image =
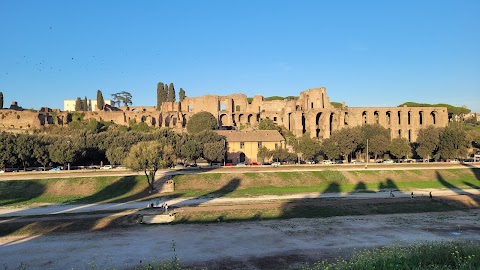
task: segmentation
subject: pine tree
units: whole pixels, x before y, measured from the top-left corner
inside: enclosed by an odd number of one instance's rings
[[[166,84],[165,83],[164,88],[162,92],[162,100],[166,101],[164,102],[168,101],[168,85]]]
[[[181,89],[180,87],[179,94],[179,101],[183,101],[185,97],[185,92],[182,87]]]
[[[83,103],[80,97],[77,97],[77,98],[75,102],[75,111],[82,111]]]
[[[174,102],[176,101],[176,97],[175,93],[174,84],[172,83],[170,83],[170,85],[168,89],[168,101],[170,102]]]
[[[4,103],[4,99],[3,92],[0,92],[0,109],[3,109]]]
[[[83,109],[82,107],[83,111],[88,111],[88,100],[86,96],[85,97],[83,103]]]
[[[103,110],[103,108],[105,104],[102,92],[100,91],[102,90],[97,90],[97,107],[99,110]]]
[[[163,102],[164,102],[163,98],[164,84],[161,82],[160,81],[157,85],[157,110],[160,110]]]

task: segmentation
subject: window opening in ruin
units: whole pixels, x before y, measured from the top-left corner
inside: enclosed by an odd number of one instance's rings
[[[276,124],[277,120],[277,117],[273,117],[273,120]]]
[[[244,147],[244,142],[240,142],[240,149],[243,149]]]
[[[349,115],[348,117],[348,112],[345,112],[344,117],[344,125],[347,126],[348,126],[348,119]]]
[[[367,124],[367,113],[365,110],[362,114],[362,122],[363,124]]]
[[[390,125],[391,125],[391,113],[392,112],[388,111],[386,113],[387,120],[387,124]]]
[[[331,135],[333,130],[334,115],[332,112],[329,119],[329,126],[330,126],[329,130],[329,134]]]
[[[398,125],[401,125],[401,113],[402,112],[398,111]]]
[[[407,118],[407,124],[410,125],[411,123],[411,113],[409,110]]]
[[[411,139],[412,135],[412,131],[410,129],[408,132],[408,141],[411,141],[412,137]]]
[[[436,124],[436,117],[435,112],[432,111],[431,114],[433,126],[434,125]]]
[[[316,118],[316,126],[318,129],[320,125],[321,117],[322,113],[317,113]]]
[[[314,103],[312,101],[311,103],[311,107],[313,110],[314,106]]]
[[[401,129],[399,129],[398,132],[398,138],[401,138]]]
[[[223,111],[227,110],[227,108],[226,104],[220,104],[220,110]]]
[[[422,125],[423,125],[423,111],[420,111],[419,114],[419,124]]]
[[[188,105],[188,112],[192,112],[193,110],[193,105]]]
[[[240,105],[236,105],[236,107],[235,107],[237,112],[240,111],[241,108]]]
[[[302,114],[302,134],[306,133],[306,120],[304,114]]]
[[[379,112],[377,111],[375,111],[374,114],[375,123],[378,124],[379,124]]]

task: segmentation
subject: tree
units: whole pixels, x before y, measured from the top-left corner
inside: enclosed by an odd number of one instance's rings
[[[0,168],[5,168],[8,166],[12,166],[16,164],[17,162],[17,156],[11,153],[15,153],[16,138],[15,135],[3,132],[1,132],[0,135]]]
[[[373,152],[375,161],[379,155],[380,157],[383,153],[388,151],[388,147],[391,141],[390,134],[389,130],[377,124],[373,125],[366,125],[362,126],[362,135],[364,142],[364,148],[368,139],[369,146],[367,155]]]
[[[4,99],[3,92],[0,92],[0,109],[3,109],[4,105]]]
[[[162,103],[165,102],[163,94],[164,88],[164,84],[161,82],[160,81],[157,85],[157,111],[160,111],[161,109]]]
[[[56,163],[61,164],[65,166],[76,161],[78,157],[81,153],[81,150],[78,144],[74,142],[61,138],[48,146],[48,150],[51,160]]]
[[[97,90],[97,107],[99,110],[103,110],[105,104],[102,92],[100,91],[102,90]]]
[[[309,133],[305,133],[302,137],[298,139],[298,142],[296,148],[297,153],[301,153],[304,160],[313,160],[319,153],[321,149],[320,143],[317,141],[311,138],[310,137]]]
[[[77,97],[76,101],[75,102],[75,111],[82,111],[83,109],[83,102],[80,97]]]
[[[216,119],[212,114],[208,112],[203,111],[192,115],[192,116],[187,123],[186,127],[188,132],[192,134],[198,133],[205,130],[214,130],[218,128],[218,123]]]
[[[174,85],[173,83],[170,83],[168,90],[168,101],[171,102],[175,102],[176,100],[175,90]]]
[[[361,127],[346,127],[339,130],[333,131],[330,138],[335,141],[338,147],[341,154],[346,158],[352,154],[361,145],[363,140],[362,135]]]
[[[37,162],[42,165],[45,170],[46,165],[50,162],[50,160],[48,150],[48,146],[43,142],[39,140],[38,141],[34,146],[33,155]]]
[[[15,151],[14,153],[16,154],[18,159],[22,164],[22,165],[25,170],[27,166],[31,165],[34,160],[34,156],[32,155],[33,153],[36,142],[33,137],[25,134],[21,134],[16,137]]]
[[[222,161],[224,160],[226,151],[225,146],[223,141],[217,141],[219,142],[206,143],[204,144],[203,149],[203,156],[207,161],[212,162],[217,162]]]
[[[183,101],[186,96],[185,97],[185,92],[182,87],[181,89],[180,87],[179,94],[179,100],[180,102]]]
[[[322,147],[321,147],[328,159],[334,159],[340,156],[341,154],[340,148],[339,147],[335,140],[334,140],[330,138],[326,138],[328,139],[324,139],[322,143]]]
[[[168,96],[169,90],[169,86],[166,84],[165,83],[164,89],[162,94],[162,98],[165,102],[169,101]]]
[[[124,91],[110,95],[112,96],[112,98],[117,105],[121,105],[123,103],[124,106],[127,106],[132,105],[132,96],[129,92]]]
[[[116,146],[118,147],[108,148],[105,153],[105,154],[110,164],[120,165],[125,159],[127,157],[128,151],[129,150],[122,146]]]
[[[259,148],[257,154],[257,160],[264,164],[266,158],[268,160],[272,157],[272,153],[267,147],[263,146],[264,147]]]
[[[202,154],[202,147],[200,143],[195,140],[188,140],[187,142],[180,147],[180,152],[182,157],[184,157],[188,160],[193,161],[196,165],[196,161]]]
[[[445,128],[440,135],[439,148],[438,152],[439,156],[445,159],[451,159],[455,158],[464,157],[467,155],[468,148],[471,146],[471,142],[468,137],[465,131],[460,128],[460,124],[455,125],[451,125]]]
[[[267,118],[265,119],[260,120],[258,127],[259,130],[279,130],[279,128],[271,119]]]
[[[154,190],[155,175],[158,170],[159,169],[171,167],[175,161],[175,157],[173,147],[169,145],[164,145],[157,141],[142,141],[132,146],[127,156],[124,161],[124,165],[135,171],[144,171],[150,190]]]
[[[86,96],[85,96],[83,101],[82,110],[85,111],[89,111],[88,100]]]
[[[412,150],[410,144],[408,140],[404,138],[395,138],[391,140],[391,141],[388,148],[391,155],[392,155],[398,159],[410,156],[412,155]]]
[[[438,149],[439,142],[440,140],[441,128],[437,128],[433,126],[429,126],[419,130],[416,142],[418,146],[415,150],[418,155],[424,159],[430,159],[430,157],[436,156]]]

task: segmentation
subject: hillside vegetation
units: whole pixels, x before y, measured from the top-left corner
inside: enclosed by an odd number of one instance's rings
[[[447,104],[432,104],[422,103],[410,102],[406,102],[399,105],[397,106],[400,107],[406,106],[409,107],[446,107],[449,114],[459,115],[462,114],[466,114],[471,112],[471,110],[467,108],[454,106]]]

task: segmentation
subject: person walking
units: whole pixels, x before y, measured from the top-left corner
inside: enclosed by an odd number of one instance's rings
[[[432,195],[432,191],[430,191],[429,194],[430,199],[434,198],[433,197]]]
[[[413,200],[414,196],[414,193],[412,191],[411,193],[411,197]]]

